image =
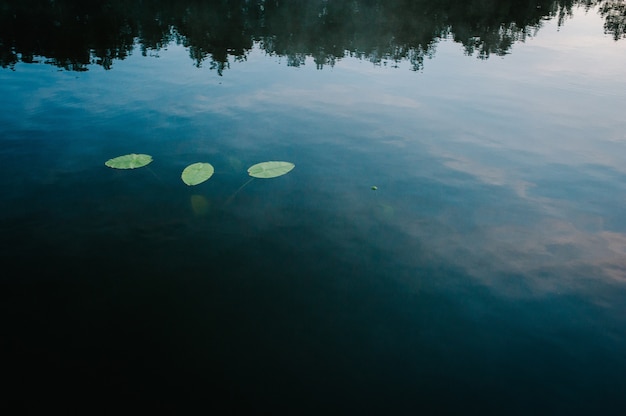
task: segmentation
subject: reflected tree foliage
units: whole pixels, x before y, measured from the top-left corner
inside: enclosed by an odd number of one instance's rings
[[[622,38],[626,38],[626,2],[623,0],[607,0],[609,1],[602,2],[599,7],[599,12],[605,19],[604,27],[605,33],[612,34],[614,39],[618,40]]]
[[[368,60],[378,65],[409,62],[413,70],[421,70],[426,59],[434,55],[437,43],[442,39],[452,39],[462,45],[466,54],[485,59],[494,54],[499,56],[509,54],[514,44],[535,35],[544,21],[556,18],[561,25],[571,16],[574,6],[596,10],[604,19],[604,31],[618,40],[626,36],[626,0],[288,0],[18,0],[0,0],[0,66],[12,68],[19,62],[34,62],[43,60],[66,70],[83,71],[94,63],[110,70],[115,60],[124,59],[137,48],[145,55],[158,55],[159,51],[173,43],[185,46],[195,66],[207,66],[222,74],[232,60],[244,60],[251,49],[256,45],[269,54],[284,57],[288,65],[301,66],[310,57],[320,69],[348,56]]]

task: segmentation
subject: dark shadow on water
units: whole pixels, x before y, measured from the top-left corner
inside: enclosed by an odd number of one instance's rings
[[[263,216],[245,217],[246,210],[236,206],[199,219],[184,213],[183,207],[165,206],[162,213],[147,211],[143,205],[110,212],[108,218],[74,218],[37,233],[37,224],[30,224],[31,234],[18,243],[25,246],[23,251],[13,250],[12,264],[21,266],[3,277],[0,298],[3,327],[3,377],[9,381],[8,402],[25,409],[62,408],[73,414],[119,414],[123,409],[158,410],[171,413],[213,411],[223,414],[459,414],[589,414],[599,407],[612,415],[626,401],[616,393],[625,388],[621,372],[626,363],[613,360],[620,354],[611,349],[624,343],[609,341],[610,320],[577,296],[517,301],[496,297],[461,271],[434,257],[422,243],[394,228],[373,228],[369,233],[353,232],[358,244],[331,239],[336,221],[329,212],[297,212],[311,223],[260,227]],[[80,246],[71,243],[82,238],[82,222],[102,222]],[[18,237],[18,219],[4,229]],[[389,247],[403,247],[405,251],[391,257]],[[46,244],[48,234],[64,236]],[[124,221],[125,227],[115,228],[115,221]],[[350,235],[350,224],[343,234]]]

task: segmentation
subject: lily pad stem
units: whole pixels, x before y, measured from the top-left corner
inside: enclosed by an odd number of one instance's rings
[[[238,188],[228,199],[225,203],[225,205],[229,204],[240,191],[248,184],[253,180],[256,178],[252,177],[251,178]]]

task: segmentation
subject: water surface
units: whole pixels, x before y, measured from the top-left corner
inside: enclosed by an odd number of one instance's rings
[[[26,409],[43,404],[90,413],[115,409],[119,398],[134,398],[147,407],[243,410],[253,414],[587,414],[622,415],[626,406],[626,124],[622,113],[626,102],[626,52],[622,1],[574,2],[345,2],[339,1],[267,2],[103,2],[88,6],[68,2],[5,2],[2,6],[0,93],[0,250],[5,269],[1,282],[3,372],[11,384],[7,397]],[[248,180],[247,167],[265,160],[290,160],[296,168],[280,178]],[[126,153],[148,153],[155,159],[149,166],[128,172],[106,168],[105,160]],[[212,163],[216,172],[208,182],[190,188],[179,179],[184,166],[200,161]]]

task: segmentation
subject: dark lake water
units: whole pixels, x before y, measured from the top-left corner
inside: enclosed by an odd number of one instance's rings
[[[173,414],[356,415],[625,415],[626,411],[626,2],[619,0],[581,1],[506,0],[500,1],[115,1],[21,1],[0,1],[0,258],[0,339],[4,402],[26,412],[42,407],[72,414],[119,414],[130,408],[127,402]],[[247,168],[262,161],[289,161],[296,165],[290,173],[271,179],[249,178]],[[180,180],[183,168],[198,161],[213,164],[216,173],[205,183],[189,187]],[[107,159],[131,153],[150,154],[154,162],[136,170],[118,170],[104,166]]]

